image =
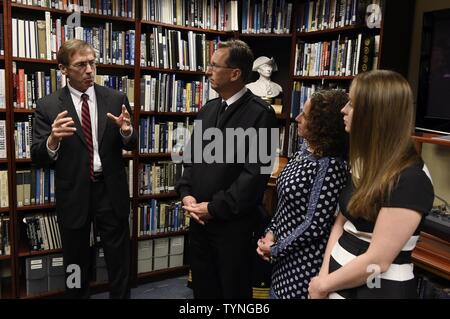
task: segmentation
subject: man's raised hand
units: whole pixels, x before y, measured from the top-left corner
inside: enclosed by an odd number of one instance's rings
[[[122,110],[121,114],[117,117],[110,113],[107,113],[107,117],[113,121],[114,122],[121,128],[122,132],[126,135],[130,134],[131,130],[131,122],[130,115],[127,109],[123,103],[122,105]]]
[[[68,111],[60,112],[55,119],[52,124],[52,130],[48,140],[48,145],[50,149],[55,150],[58,146],[59,142],[65,137],[73,135],[76,130],[74,126],[75,123],[71,117],[67,117]]]

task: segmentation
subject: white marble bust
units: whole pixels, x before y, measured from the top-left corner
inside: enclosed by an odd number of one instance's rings
[[[277,71],[277,67],[273,58],[269,58],[264,56],[261,56],[254,61],[252,70],[258,72],[260,75],[259,79],[246,85],[248,89],[252,90],[252,93],[263,98],[273,98],[279,95],[282,91],[282,87],[278,84],[270,80],[270,78],[273,71]]]

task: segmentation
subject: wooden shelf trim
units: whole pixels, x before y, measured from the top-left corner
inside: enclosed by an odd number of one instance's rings
[[[195,112],[166,112],[148,111],[139,111],[139,114],[145,116],[156,116],[154,115],[163,116],[186,116],[190,117],[195,116],[199,113]]]
[[[450,147],[450,139],[446,140],[440,139],[438,138],[446,135],[433,134],[431,133],[424,133],[418,132],[413,135],[413,139],[417,142],[421,143],[434,144]]]
[[[282,38],[292,38],[293,34],[291,33],[284,33],[280,34],[274,33],[240,33],[239,36],[239,38]]]
[[[11,257],[11,255],[0,255],[0,261],[9,260]]]
[[[154,67],[144,66],[142,66],[140,67],[141,71],[151,71],[163,73],[181,74],[188,75],[205,75],[205,72],[201,71],[197,71],[183,70],[170,69]]]
[[[351,80],[355,77],[353,76],[293,76],[293,80],[295,81],[310,80],[333,80],[346,81]]]
[[[165,192],[167,193],[162,193],[147,195],[139,195],[138,199],[141,200],[158,199],[171,198],[175,198],[178,196],[176,192]]]
[[[189,266],[187,265],[183,265],[185,266],[169,268],[158,270],[153,271],[145,273],[141,273],[137,275],[138,279],[144,279],[150,277],[164,275],[172,273],[180,273],[186,272],[189,270]]]
[[[75,12],[71,11],[51,8],[38,6],[29,5],[16,3],[11,3],[11,8],[17,8],[24,9],[32,11],[43,11],[43,12],[47,11],[55,14],[64,15],[69,15]],[[132,18],[117,16],[107,15],[92,13],[88,13],[80,12],[80,16],[88,18],[95,18],[105,20],[114,20],[124,22],[135,23],[136,20]]]
[[[327,29],[314,31],[304,32],[296,32],[296,36],[299,37],[324,36],[322,35],[325,35],[342,33],[351,32],[359,32],[372,30],[365,25],[349,25],[349,26]]]
[[[188,230],[187,229],[183,229],[183,230],[167,232],[163,232],[150,235],[142,235],[137,237],[137,238],[139,241],[151,239],[168,237],[184,235],[188,234]]]
[[[25,212],[35,210],[53,209],[56,208],[56,204],[54,203],[47,203],[45,204],[33,205],[29,205],[18,207],[17,206],[16,211],[21,212]]]
[[[430,272],[447,279],[450,280],[450,243],[427,233],[422,232],[418,242],[412,254],[412,259],[417,266],[425,269]]]
[[[47,250],[29,251],[23,250],[19,252],[18,256],[21,257],[28,257],[33,256],[46,255],[60,253],[62,252],[62,249],[50,249],[52,250]]]
[[[42,63],[47,64],[56,65],[58,64],[57,60],[37,59],[27,58],[17,57],[13,57],[12,60],[18,62]],[[98,68],[102,68],[121,69],[134,70],[135,66],[133,65],[110,64],[96,64],[97,69]]]
[[[233,34],[233,31],[221,31],[210,29],[205,29],[196,27],[182,26],[173,24],[169,24],[155,21],[145,20],[141,20],[142,25],[146,25],[159,26],[166,28],[168,28],[178,30],[184,30],[197,32],[202,33],[215,35],[230,36]],[[144,33],[146,32],[141,32]]]

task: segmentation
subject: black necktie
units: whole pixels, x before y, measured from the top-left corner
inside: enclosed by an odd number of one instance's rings
[[[226,107],[228,106],[226,102],[227,101],[223,101],[220,107],[217,118],[217,124],[218,124],[225,111]]]

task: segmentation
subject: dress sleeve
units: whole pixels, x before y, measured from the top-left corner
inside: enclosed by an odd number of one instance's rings
[[[344,186],[346,182],[346,173],[345,166],[336,162],[330,165],[330,158],[321,158],[319,162],[320,167],[315,178],[309,197],[307,211],[305,219],[289,236],[279,239],[275,244],[271,246],[271,254],[272,260],[283,257],[299,247],[306,245],[314,240],[328,236],[333,222],[340,191]]]
[[[423,166],[414,166],[406,169],[400,174],[398,182],[391,193],[390,198],[381,206],[386,207],[391,207],[411,209],[421,214],[426,214],[431,210],[434,198],[434,192],[432,182],[423,169]]]

